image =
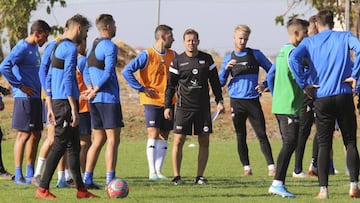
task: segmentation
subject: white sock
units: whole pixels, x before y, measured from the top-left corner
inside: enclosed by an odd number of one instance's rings
[[[275,169],[275,165],[274,164],[270,164],[269,166],[268,164],[268,170],[274,170]]]
[[[358,187],[358,182],[350,182],[350,190],[357,189]]]
[[[65,171],[58,171],[58,180],[61,181],[65,181]]]
[[[244,168],[244,170],[251,170],[251,169],[250,165],[245,165]]]
[[[321,186],[320,189],[321,194],[322,192],[326,192],[327,193],[328,192],[328,188],[325,186]]]
[[[167,140],[157,140],[156,145],[156,156],[155,165],[157,175],[162,173],[162,169],[166,154],[167,150],[168,144]]]
[[[41,176],[43,169],[46,163],[46,158],[40,157],[38,157],[38,159],[35,171],[34,176],[35,177],[39,175]]]
[[[72,173],[71,175],[70,170],[66,169],[65,170],[65,180],[68,181],[72,179]]]
[[[273,180],[272,185],[275,186],[279,186],[283,185],[283,181],[277,180]]]
[[[155,167],[156,150],[156,140],[154,139],[148,139],[147,142],[146,152],[147,156],[148,163],[149,169],[149,173],[154,173],[156,172]]]

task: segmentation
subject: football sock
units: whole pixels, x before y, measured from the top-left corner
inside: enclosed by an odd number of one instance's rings
[[[162,169],[166,154],[167,150],[168,144],[167,140],[157,140],[156,145],[156,154],[155,167],[157,175],[162,173]]]
[[[358,187],[358,182],[350,182],[350,190],[357,189]]]
[[[58,181],[65,182],[66,181],[65,178],[65,171],[58,171]]]
[[[275,186],[279,186],[283,185],[283,181],[277,180],[273,180],[272,185]]]
[[[19,165],[19,167],[15,167],[15,181],[20,179],[22,176],[23,178],[22,169]]]
[[[149,172],[151,173],[155,173],[155,162],[156,152],[156,148],[155,143],[156,145],[156,140],[154,139],[148,139],[147,142],[146,152],[147,156],[148,164],[149,168]]]
[[[106,175],[106,185],[108,185],[115,177],[115,171],[110,171],[112,172],[107,172]]]
[[[27,164],[26,167],[26,178],[32,178],[34,175],[34,166],[29,164]]]
[[[37,165],[36,166],[34,175],[35,177],[42,174],[42,172],[46,162],[46,158],[40,157],[38,157]]]
[[[83,182],[88,185],[89,185],[93,183],[93,172],[86,172],[84,173]]]
[[[68,181],[72,179],[72,175],[68,169],[65,169],[65,180]]]
[[[251,169],[250,165],[245,165],[244,168],[244,170],[251,170]]]

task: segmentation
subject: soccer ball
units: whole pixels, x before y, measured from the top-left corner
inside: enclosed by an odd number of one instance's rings
[[[108,185],[106,189],[106,192],[109,198],[123,198],[127,197],[127,196],[129,192],[129,188],[128,183],[124,180],[120,178],[116,179],[113,179]]]

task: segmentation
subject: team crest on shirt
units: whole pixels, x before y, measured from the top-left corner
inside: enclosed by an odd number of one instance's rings
[[[205,64],[205,60],[199,60],[199,64]]]
[[[192,74],[197,75],[199,72],[200,71],[196,68],[195,67],[192,71]]]
[[[204,132],[209,132],[209,127],[208,126],[204,126],[203,129]]]

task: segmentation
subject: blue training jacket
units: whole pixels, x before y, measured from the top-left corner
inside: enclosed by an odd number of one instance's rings
[[[292,68],[297,82],[302,89],[309,84],[306,80],[307,75],[303,73],[302,62],[303,58],[308,58],[310,64],[311,72],[310,77],[313,84],[319,85],[319,88],[315,89],[315,93],[317,98],[337,95],[342,94],[352,94],[352,86],[348,83],[344,83],[344,79],[351,77],[358,80],[360,67],[360,42],[351,32],[342,32],[329,30],[325,30],[313,36],[303,39],[301,43],[296,47],[290,55],[289,60],[290,67]],[[349,50],[353,50],[355,54],[355,59],[354,64],[351,60]]]
[[[51,65],[46,78],[46,90],[45,92],[47,96],[52,96],[52,99],[68,99],[69,95],[77,99],[79,98],[79,91],[76,77],[76,73],[77,57],[78,51],[76,45],[71,41],[66,39],[61,41],[55,50],[53,51],[56,58],[64,60],[64,67],[54,67]]]
[[[95,49],[95,55],[98,60],[104,61],[105,65],[103,69],[92,66],[86,66],[83,74],[85,85],[92,85],[92,87],[99,87],[99,91],[97,92],[95,97],[89,102],[94,103],[120,103],[120,90],[116,73],[116,65],[117,61],[118,47],[109,39],[102,39],[97,45]],[[87,58],[88,58],[93,47],[89,47],[87,54]]]
[[[254,89],[258,84],[258,73],[256,74],[244,74],[231,78],[228,84],[228,93],[231,98],[242,99],[252,99],[257,98],[261,95]],[[227,54],[223,59],[219,73],[219,77],[221,86],[226,86],[227,81],[231,70],[225,70],[226,65],[231,59],[231,54]],[[267,72],[271,68],[272,64],[261,51],[256,49],[252,49],[254,57],[260,66]],[[235,55],[241,57],[247,55],[248,51],[248,47],[244,51],[240,52],[235,52]]]

